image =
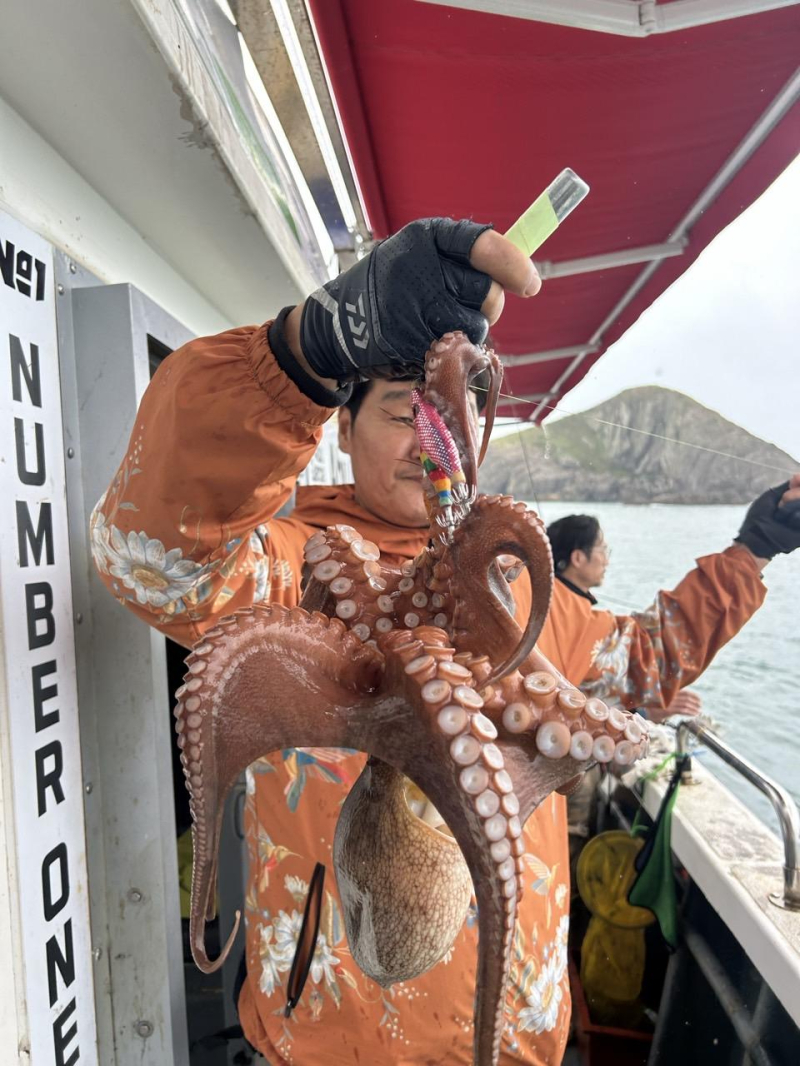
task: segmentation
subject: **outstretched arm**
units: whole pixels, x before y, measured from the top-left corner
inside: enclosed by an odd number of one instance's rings
[[[588,693],[627,707],[668,708],[680,689],[692,683],[706,668],[719,650],[737,633],[764,601],[766,590],[760,572],[775,554],[791,552],[800,546],[800,473],[782,485],[766,491],[750,506],[734,544],[720,554],[704,557],[673,591],[660,591],[650,609],[627,616],[609,616],[609,629],[596,650],[590,670],[581,687]]]
[[[581,686],[586,693],[626,707],[668,707],[680,689],[690,684],[704,671],[718,651],[734,636],[761,605],[766,595],[758,564],[746,548],[735,546],[719,554],[699,559],[696,567],[672,591],[660,591],[649,609],[626,616],[609,616],[609,631],[598,647],[588,674]]]

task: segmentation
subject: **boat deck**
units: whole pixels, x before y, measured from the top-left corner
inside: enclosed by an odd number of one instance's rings
[[[800,912],[786,910],[770,901],[770,893],[780,893],[783,885],[783,847],[778,838],[727,788],[695,757],[692,762],[692,782],[681,785],[673,816],[672,851],[744,949],[795,1023],[800,1026]],[[643,801],[649,816],[656,816],[671,770],[645,785]]]

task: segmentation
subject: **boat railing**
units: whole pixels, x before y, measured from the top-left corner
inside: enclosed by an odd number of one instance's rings
[[[681,722],[677,728],[677,749],[679,755],[689,755],[688,734],[692,734],[697,740],[713,751],[727,764],[763,793],[770,801],[777,815],[783,839],[784,853],[784,879],[783,892],[769,893],[769,899],[774,904],[790,910],[800,910],[800,815],[796,803],[786,789],[756,768],[751,762],[739,754],[721,739],[715,732],[696,720],[689,719]]]

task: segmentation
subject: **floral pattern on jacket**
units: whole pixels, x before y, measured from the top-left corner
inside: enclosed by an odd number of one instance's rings
[[[332,836],[339,807],[364,763],[364,755],[333,749],[287,749],[254,763],[247,771],[245,813],[250,854],[251,878],[244,909],[248,932],[248,971],[269,1011],[261,1010],[269,1045],[260,1044],[270,1061],[307,1062],[316,1044],[316,1024],[324,1025],[325,1038],[364,1051],[370,1040],[362,1026],[354,1032],[350,1019],[371,1017],[380,1046],[405,1048],[402,1059],[371,1049],[370,1061],[377,1063],[429,1061],[438,1044],[423,1010],[446,1002],[437,993],[447,972],[448,999],[455,999],[451,1021],[461,1035],[456,1051],[449,1053],[447,1062],[471,1063],[471,1008],[477,940],[477,911],[473,900],[463,929],[442,962],[420,978],[383,989],[360,973],[347,944],[341,907],[330,867]],[[569,1011],[567,948],[569,895],[565,855],[550,864],[530,851],[525,855],[527,912],[536,918],[518,922],[507,1002],[503,1063],[558,1062]],[[283,1018],[286,982],[296,950],[311,871],[325,853],[329,857],[319,937],[301,1002],[289,1019]],[[536,816],[560,832],[563,801],[552,796]],[[330,817],[308,821],[325,798]],[[413,1047],[424,1057],[417,1060]]]

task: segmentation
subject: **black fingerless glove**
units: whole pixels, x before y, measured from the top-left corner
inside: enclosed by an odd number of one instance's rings
[[[766,491],[753,502],[747,512],[736,541],[745,545],[756,556],[770,560],[777,554],[787,554],[800,547],[800,501],[793,501],[782,507],[778,506],[780,499],[790,486],[788,481],[781,485]]]
[[[419,371],[432,341],[448,332],[462,329],[476,345],[484,342],[489,326],[480,309],[492,283],[489,276],[472,268],[468,259],[475,239],[492,226],[441,218],[416,220],[377,246],[370,254],[310,296],[305,303],[301,325],[301,345],[307,361],[318,375],[343,382],[376,376],[407,376]]]

